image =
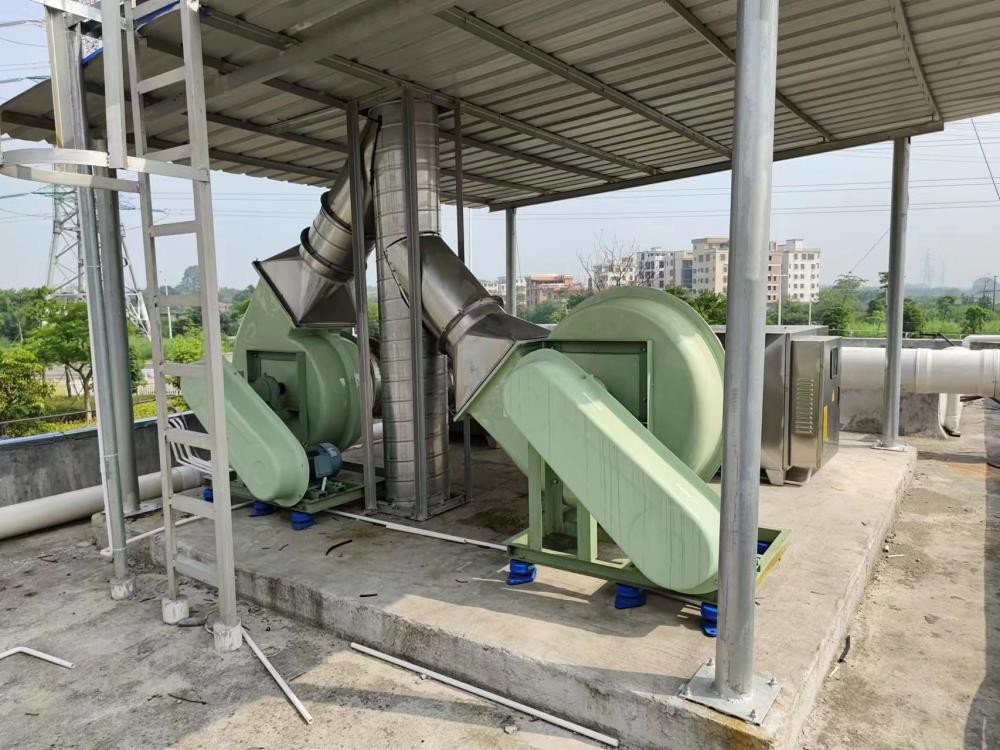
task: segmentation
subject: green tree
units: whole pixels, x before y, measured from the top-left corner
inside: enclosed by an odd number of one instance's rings
[[[236,293],[233,297],[226,310],[221,313],[221,329],[224,334],[230,336],[235,336],[238,332],[239,327],[250,303],[253,292],[253,287],[249,287]]]
[[[190,363],[199,361],[203,358],[204,346],[201,329],[196,329],[175,337],[164,344],[164,356],[167,361],[182,363]],[[176,386],[179,386],[179,379],[172,375],[168,380]]]
[[[715,325],[721,325],[726,323],[726,314],[727,304],[726,297],[718,293],[706,291],[700,293],[690,301],[691,306],[710,324]]]
[[[531,309],[525,312],[524,319],[537,324],[549,324],[557,322],[556,317],[565,307],[565,301],[554,299],[542,303]]]
[[[915,301],[909,298],[905,298],[903,304],[903,328],[904,332],[913,334],[921,332],[926,321],[926,317],[923,310],[917,305]]]
[[[822,325],[826,326],[831,334],[840,335],[844,335],[848,331],[851,317],[851,310],[845,302],[837,302],[824,306],[819,315],[819,319]]]
[[[674,296],[689,304],[692,302],[692,293],[688,288],[680,286],[673,286],[664,288],[665,292]]]
[[[12,289],[0,290],[0,337],[10,341],[23,343],[29,334],[41,323],[44,312],[49,290],[43,287],[38,288]]]
[[[23,345],[0,351],[0,436],[7,434],[4,422],[39,415],[44,408],[46,399],[52,394],[52,387],[43,381],[44,367],[32,351]]]
[[[955,306],[957,301],[955,297],[951,295],[942,295],[936,299],[934,304],[937,314],[942,318],[946,320],[951,320],[955,311]]]
[[[40,361],[46,365],[59,365],[77,374],[81,382],[83,401],[83,410],[90,413],[92,382],[91,359],[87,305],[82,302],[56,302],[52,301],[46,307],[44,323],[34,330],[29,337],[27,343]]]
[[[980,333],[989,317],[989,312],[984,308],[977,305],[969,306],[965,311],[962,331],[965,335]]]
[[[173,292],[181,294],[195,294],[200,291],[201,281],[201,276],[199,266],[188,266],[182,274],[181,282],[171,288]]]
[[[139,348],[130,341],[128,349],[129,374],[130,378],[131,390],[133,394],[144,381],[142,370],[145,358]]]

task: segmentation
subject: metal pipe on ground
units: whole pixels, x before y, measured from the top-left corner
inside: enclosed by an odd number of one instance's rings
[[[104,490],[101,484],[9,506],[0,507],[0,540],[40,530],[87,517],[104,509]],[[190,467],[177,467],[172,470],[172,480],[175,491],[182,491],[199,486],[202,482],[201,473]],[[138,477],[139,500],[148,500],[160,497],[162,491],[160,471]]]

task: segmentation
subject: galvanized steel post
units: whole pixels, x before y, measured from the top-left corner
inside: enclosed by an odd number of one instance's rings
[[[111,592],[114,599],[126,598],[134,594],[134,580],[128,569],[122,493],[119,475],[118,439],[112,399],[112,365],[107,337],[106,302],[102,283],[101,262],[94,192],[91,188],[79,188],[78,193],[80,240],[83,249],[92,365],[97,412],[99,449],[101,455],[109,533],[114,569]],[[57,145],[64,148],[88,149],[88,124],[80,60],[80,33],[78,27],[69,28],[66,13],[46,7],[46,23],[50,62]]]
[[[348,136],[348,164],[350,172],[351,211],[353,254],[353,279],[355,296],[359,373],[363,459],[364,500],[366,512],[376,512],[377,506],[374,454],[374,434],[372,421],[373,403],[373,389],[369,337],[366,248],[364,219],[365,209],[365,170],[362,162],[364,157],[358,126],[358,106],[356,101],[350,101],[346,112]]]
[[[753,692],[753,653],[757,534],[766,311],[768,274],[778,23],[778,0],[743,0],[739,3],[733,161],[725,371],[724,436],[721,499],[719,585],[719,628],[714,689],[725,699],[742,699]]]
[[[909,138],[900,138],[893,141],[893,152],[889,262],[886,307],[886,361],[883,394],[883,424],[882,435],[878,447],[894,450],[898,450],[904,447],[899,438],[900,398],[901,386],[900,375],[903,329],[903,310],[905,267],[905,252],[908,206],[908,187],[910,144]]]
[[[516,208],[507,208],[505,212],[506,286],[506,311],[512,315],[517,315],[516,278],[516,264],[517,246],[516,223]]]
[[[124,514],[130,514],[139,511],[139,486],[134,441],[134,420],[129,353],[128,329],[124,280],[124,261],[117,193],[100,189],[95,195],[100,248],[101,268],[106,305],[105,317],[107,342],[111,366],[110,399],[114,412],[118,452],[118,464]],[[114,177],[117,172],[95,167],[95,174]],[[95,148],[103,151],[106,147],[106,142],[95,141]]]
[[[463,151],[461,102],[456,100],[453,111],[455,194],[457,242],[457,253],[460,260],[467,265],[465,245]],[[472,492],[471,421],[471,416],[467,414],[462,417],[464,480],[463,485],[466,503],[472,500]]]

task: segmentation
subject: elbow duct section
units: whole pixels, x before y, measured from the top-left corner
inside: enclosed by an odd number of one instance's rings
[[[349,171],[344,168],[330,189],[321,197],[321,206],[312,225],[302,231],[298,245],[254,265],[262,280],[271,290],[295,325],[301,327],[321,327],[353,325],[356,318],[353,291],[348,283],[353,277],[353,229],[351,225],[351,193]],[[364,211],[368,252],[374,245],[373,202],[370,186],[370,165],[378,132],[378,123],[368,120],[361,134],[364,179],[366,186]]]
[[[937,393],[975,395],[990,397],[1000,397],[1000,350],[973,350],[963,347],[950,347],[942,350],[922,349],[903,349],[901,360],[901,387],[903,391],[913,393]],[[881,348],[843,347],[842,385],[844,389],[882,389],[886,362],[885,350]]]

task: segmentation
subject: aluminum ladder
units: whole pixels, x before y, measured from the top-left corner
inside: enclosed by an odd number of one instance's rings
[[[194,219],[153,224],[153,200],[149,172],[139,172],[139,196],[153,362],[164,522],[164,552],[168,592],[162,603],[163,622],[173,624],[188,616],[187,601],[178,592],[178,575],[183,575],[217,588],[219,616],[212,628],[217,651],[234,651],[242,645],[243,632],[236,606],[234,553],[227,440],[223,387],[221,335],[203,65],[198,3],[182,0],[174,12],[179,13],[182,35],[182,61],[178,67],[144,79],[140,71],[136,30],[142,19],[171,5],[160,0],[124,0],[125,51],[136,160],[159,162],[153,171],[185,181],[192,189]],[[185,237],[195,244],[201,281],[199,294],[185,295],[162,293],[158,286],[157,239],[165,237]],[[204,346],[203,359],[195,364],[165,361],[160,314],[168,307],[200,308]],[[204,433],[171,425],[166,392],[166,377],[208,378],[208,410],[213,416]],[[214,502],[174,492],[171,479],[171,446],[202,449],[209,452]],[[156,102],[171,101],[156,93],[183,83],[184,94],[175,98],[178,111],[187,110],[187,142],[148,149],[146,108]],[[215,559],[212,563],[179,553],[175,526],[180,512],[203,517],[214,523]],[[119,35],[104,34],[105,66],[121,61],[122,52]],[[123,153],[126,141],[124,109],[122,105],[117,146]],[[114,158],[113,124],[109,122],[109,150]]]

